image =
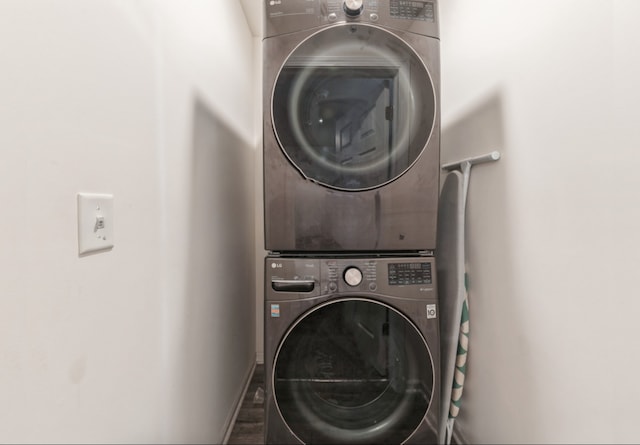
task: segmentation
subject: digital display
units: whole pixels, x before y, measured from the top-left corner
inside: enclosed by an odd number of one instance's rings
[[[388,266],[388,275],[389,285],[409,285],[432,284],[432,276],[431,263],[427,262],[417,262],[413,263],[390,263]]]
[[[392,18],[434,21],[435,13],[433,2],[423,1],[401,0],[390,0],[390,14]]]

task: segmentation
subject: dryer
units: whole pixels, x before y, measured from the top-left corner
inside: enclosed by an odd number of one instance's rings
[[[439,41],[437,2],[432,0],[265,0],[265,37],[263,41],[263,121],[265,250],[279,252],[416,252],[435,250],[439,182],[440,132],[439,93],[440,88]]]
[[[268,256],[265,263],[266,288],[265,293],[265,444],[419,444],[437,442],[440,382],[438,313],[434,259],[429,257],[361,257],[317,258]]]

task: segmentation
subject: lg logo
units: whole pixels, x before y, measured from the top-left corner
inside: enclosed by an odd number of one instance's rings
[[[279,269],[283,267],[283,264],[281,263],[276,263],[275,262],[271,263],[272,270],[273,269]]]

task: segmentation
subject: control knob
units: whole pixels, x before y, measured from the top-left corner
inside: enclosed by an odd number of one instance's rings
[[[363,277],[362,272],[356,267],[348,267],[344,273],[344,279],[346,283],[350,286],[354,287],[359,285],[362,281]]]
[[[363,9],[363,0],[344,0],[344,10],[347,15],[351,17],[357,17],[362,13]]]

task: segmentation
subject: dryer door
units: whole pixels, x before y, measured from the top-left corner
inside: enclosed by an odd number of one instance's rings
[[[293,433],[304,443],[363,444],[401,444],[418,428],[424,418],[431,402],[434,382],[433,363],[425,340],[414,324],[394,308],[373,300],[352,298],[331,302],[317,307],[301,317],[288,332],[280,346],[274,362],[273,385],[277,406],[284,420]]]
[[[397,36],[380,28],[359,24],[348,24],[328,28],[309,37],[292,52],[277,77],[272,96],[272,123],[281,148],[292,163],[306,178],[332,188],[344,190],[364,190],[379,187],[398,177],[408,170],[418,158],[431,136],[436,116],[435,92],[431,77],[425,65],[411,48]]]

